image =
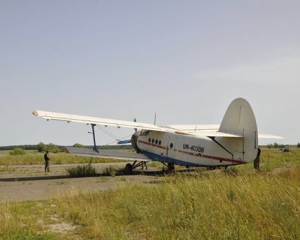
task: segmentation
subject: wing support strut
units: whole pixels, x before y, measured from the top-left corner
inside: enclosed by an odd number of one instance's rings
[[[216,140],[215,137],[208,137],[212,140],[218,145],[222,148],[232,156],[232,160],[233,158],[233,154],[227,149]]]
[[[96,124],[91,124],[92,128],[93,139],[94,145],[93,150],[94,150],[99,153],[99,150],[97,149],[96,142],[95,133],[94,126],[95,128]]]

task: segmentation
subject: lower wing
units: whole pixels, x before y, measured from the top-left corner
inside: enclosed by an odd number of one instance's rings
[[[134,160],[139,161],[152,161],[144,155],[140,153],[136,153],[124,152],[119,150],[113,151],[115,150],[99,150],[99,152],[96,151],[92,149],[84,148],[69,147],[65,147],[68,153],[75,155],[81,156],[94,157],[98,157],[114,159],[126,160],[130,161]]]

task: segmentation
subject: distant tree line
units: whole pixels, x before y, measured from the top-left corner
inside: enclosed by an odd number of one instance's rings
[[[11,151],[17,148],[19,149],[28,150],[35,150],[40,152],[44,152],[47,151],[56,153],[59,152],[63,152],[64,150],[64,146],[61,146],[53,144],[54,143],[45,144],[42,142],[39,143],[35,145],[25,144],[27,145],[16,145],[4,146],[0,146],[0,151],[5,151],[3,150]],[[111,150],[118,149],[132,149],[132,146],[130,145],[104,145],[102,146],[97,146],[98,149],[113,149]],[[93,146],[92,145],[88,145],[86,146],[79,143],[75,143],[73,146],[73,147],[82,148],[93,148]]]
[[[288,147],[288,145],[280,144],[279,144],[275,142],[276,143],[270,144],[268,144],[267,147],[270,148],[284,148]],[[300,143],[299,143],[295,146],[298,148],[300,148]]]
[[[37,145],[13,145],[9,146],[0,146],[0,151],[5,150],[13,150],[15,148],[21,148],[25,150],[37,150]]]

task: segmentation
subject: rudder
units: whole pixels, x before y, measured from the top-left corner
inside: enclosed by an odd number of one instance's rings
[[[229,106],[224,116],[219,129],[219,132],[223,132],[227,133],[236,134],[243,136],[243,155],[244,155],[243,159],[246,163],[254,160],[257,154],[258,148],[258,134],[256,121],[254,113],[248,101],[242,98],[238,98],[233,100]]]

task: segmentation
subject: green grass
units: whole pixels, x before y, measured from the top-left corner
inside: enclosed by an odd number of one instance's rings
[[[17,240],[25,239],[46,240],[50,240],[60,239],[59,234],[48,232],[46,227],[44,223],[47,219],[50,213],[47,209],[47,205],[41,204],[37,202],[8,203],[0,202],[0,240],[4,239]]]
[[[91,164],[88,164],[84,165],[80,165],[73,167],[66,168],[66,170],[70,177],[87,177],[96,176],[96,170]]]
[[[128,185],[113,191],[104,191],[96,193],[84,194],[76,193],[69,196],[61,196],[51,201],[15,203],[0,204],[2,233],[3,239],[22,239],[14,237],[17,232],[30,239],[71,239],[75,233],[85,239],[300,239],[300,190],[299,186],[300,176],[300,168],[291,168],[283,174],[256,173],[234,176],[218,170],[205,174],[199,172],[195,174],[176,174],[163,177],[161,184],[149,186]],[[58,216],[61,222],[66,222],[77,227],[75,232],[65,233],[59,236],[48,230],[53,215]]]
[[[149,187],[129,185],[114,191],[80,195],[73,197],[57,198],[55,202],[61,213],[63,218],[76,225],[81,226],[80,235],[90,238],[111,239],[300,239],[300,203],[299,199],[300,195],[299,183],[300,177],[300,168],[296,168],[283,175],[272,175],[268,173],[257,174],[253,173],[241,176],[235,176],[219,173],[213,176],[208,174],[190,175],[176,175],[166,177],[162,184]]]
[[[145,186],[129,184],[114,190],[101,191],[94,193],[83,194],[77,191],[71,194],[65,194],[49,201],[10,203],[0,203],[0,239],[73,239],[75,234],[83,239],[300,239],[300,152],[297,148],[288,153],[278,153],[274,149],[270,150],[264,149],[261,156],[261,171],[257,173],[253,169],[253,163],[230,168],[226,171],[221,170],[207,171],[202,169],[184,173],[180,172],[160,177],[160,183]],[[76,226],[75,230],[59,233],[53,232],[50,227],[54,223],[66,223]],[[53,216],[59,220],[54,221]]]
[[[44,164],[44,159],[43,157],[44,153],[40,153],[36,151],[26,151],[26,154],[22,155],[10,155],[8,151],[0,151],[0,165],[27,165],[40,164]],[[53,164],[59,164],[80,163],[87,163],[91,161],[91,159],[87,157],[76,156],[65,153],[50,153],[50,163]],[[122,160],[110,159],[98,158],[96,157],[92,159],[92,163],[96,163],[117,162],[122,162]]]

